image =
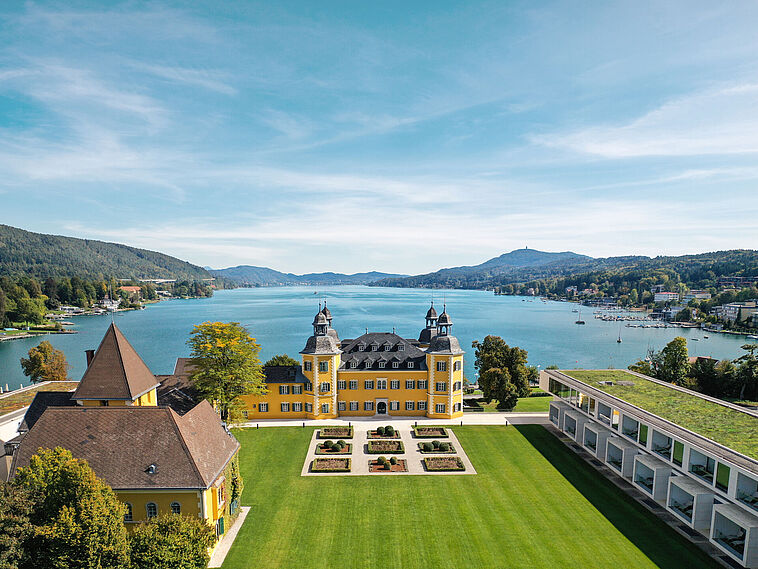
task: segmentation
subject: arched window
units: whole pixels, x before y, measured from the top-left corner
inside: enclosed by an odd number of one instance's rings
[[[146,505],[147,518],[150,519],[156,517],[158,509],[156,504],[152,502],[148,502]]]
[[[170,505],[172,513],[175,514],[180,514],[181,512],[181,507],[180,503],[176,502],[172,502]]]
[[[131,503],[125,503],[126,509],[126,511],[124,515],[124,520],[125,522],[129,522],[133,521],[133,508]]]

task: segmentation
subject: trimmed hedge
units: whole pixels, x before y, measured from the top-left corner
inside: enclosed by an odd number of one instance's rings
[[[368,454],[401,454],[405,452],[403,442],[399,440],[369,440],[367,444],[367,450]],[[390,445],[394,446],[396,450],[385,448]]]
[[[317,455],[335,455],[333,456],[347,455],[352,453],[352,444],[346,444],[339,452],[335,450],[327,450],[323,449],[321,445],[317,445],[315,453]],[[335,444],[331,449],[336,449],[339,445]],[[348,449],[345,452],[344,448]]]
[[[419,451],[424,454],[454,454],[456,451],[454,447],[451,443],[443,442],[440,444],[439,448],[435,448],[430,442],[419,442],[418,445]],[[444,447],[447,450],[443,450]]]

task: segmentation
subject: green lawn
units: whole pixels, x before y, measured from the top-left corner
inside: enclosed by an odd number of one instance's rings
[[[529,425],[516,427],[468,426],[453,429],[479,474],[464,476],[300,477],[300,470],[313,429],[289,428],[250,429],[235,432],[242,444],[241,467],[245,482],[244,504],[253,507],[224,564],[225,569],[308,568],[318,569],[389,568],[493,568],[606,569],[609,565],[639,569],[717,568],[709,558],[623,494],[541,427]]]
[[[516,406],[513,410],[513,412],[530,412],[549,413],[549,403],[552,401],[552,397],[544,396],[534,396],[519,398]],[[478,405],[485,410],[482,412],[502,412],[497,409],[497,401],[493,401],[489,403],[485,403],[479,401]],[[542,391],[537,389],[533,389],[533,393]]]
[[[758,459],[758,418],[750,414],[733,409],[688,393],[679,391],[633,375],[622,370],[570,370],[561,372],[574,378],[683,427],[750,457]],[[614,385],[602,385],[597,382],[605,380],[613,381]],[[617,381],[631,381],[634,385],[618,385]]]
[[[78,386],[78,382],[68,381],[61,381],[59,382],[51,382],[44,385],[40,385],[33,389],[29,389],[19,393],[9,392],[0,396],[0,416],[4,415],[23,408],[29,406],[36,395],[37,391],[72,391]]]

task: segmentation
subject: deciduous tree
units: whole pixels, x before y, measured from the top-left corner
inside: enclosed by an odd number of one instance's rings
[[[246,329],[236,322],[205,322],[195,326],[188,341],[191,348],[191,361],[193,368],[190,378],[200,394],[216,405],[223,421],[228,422],[234,409],[239,406],[239,396],[248,394],[261,395],[267,392],[258,355],[261,348],[248,333]]]
[[[685,385],[690,369],[686,339],[682,337],[676,337],[664,347],[661,353],[663,361],[663,366],[659,373],[658,377],[663,380],[678,385]]]
[[[497,368],[508,372],[508,381],[514,385],[519,397],[525,397],[530,394],[529,379],[531,374],[527,367],[527,351],[517,347],[509,347],[499,336],[487,335],[482,342],[474,341],[471,346],[475,348],[475,365],[481,377],[488,369]],[[482,388],[484,396],[492,399],[496,397],[490,395]]]
[[[215,533],[213,527],[200,518],[168,513],[136,526],[129,539],[133,569],[200,569],[206,567],[209,560],[208,549],[215,541]]]
[[[25,375],[29,377],[32,382],[49,381],[64,381],[68,379],[68,368],[70,367],[67,363],[64,353],[60,350],[55,349],[49,341],[42,341],[39,345],[30,349],[28,353],[28,358],[21,358],[20,362]]]
[[[24,557],[25,545],[33,530],[29,520],[29,516],[32,506],[32,499],[27,490],[6,482],[0,482],[0,569],[20,569]]]
[[[299,366],[300,362],[286,354],[280,354],[274,356],[267,361],[262,367],[277,366]]]

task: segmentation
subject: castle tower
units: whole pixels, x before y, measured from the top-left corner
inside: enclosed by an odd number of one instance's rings
[[[427,413],[429,417],[438,418],[455,418],[463,415],[463,352],[457,338],[451,334],[452,320],[446,311],[446,305],[437,319],[436,334],[431,340],[427,352],[427,365],[429,372]]]
[[[437,335],[438,317],[432,301],[431,305],[426,315],[425,320],[426,324],[425,328],[421,330],[418,340],[421,346],[426,347],[431,343],[432,338]]]
[[[337,371],[340,364],[340,350],[336,333],[329,334],[331,315],[325,307],[315,315],[313,322],[313,335],[309,337],[304,348],[300,353],[302,357],[302,370],[308,381],[305,391],[306,399],[305,410],[307,417],[320,419],[337,417]]]

